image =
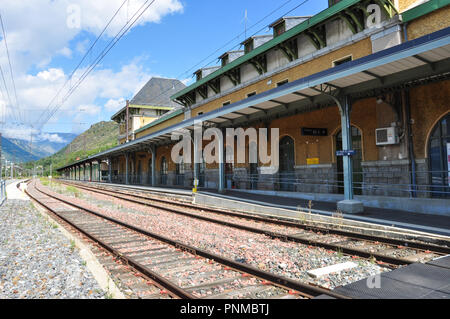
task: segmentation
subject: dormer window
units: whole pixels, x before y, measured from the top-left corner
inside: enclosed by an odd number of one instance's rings
[[[222,67],[226,66],[227,65],[245,54],[243,50],[238,50],[240,51],[230,51],[225,53],[218,58],[222,61]]]
[[[195,74],[196,78],[196,81],[200,81],[202,78],[202,72],[200,71]]]
[[[226,66],[229,62],[229,57],[230,56],[226,55],[222,57],[222,67]]]
[[[249,52],[253,51],[254,47],[254,42],[255,41],[252,40],[248,41],[245,45],[245,54],[249,53]]]
[[[328,1],[329,3],[329,7],[330,7],[336,4],[342,0],[330,0]]]
[[[274,38],[279,36],[293,28],[298,25],[302,23],[310,18],[310,16],[294,16],[290,17],[283,17],[279,19],[270,25],[268,26],[273,29],[273,34]]]
[[[281,21],[278,25],[274,26],[274,37],[280,36],[282,34],[286,31],[286,25],[284,21],[282,23]]]

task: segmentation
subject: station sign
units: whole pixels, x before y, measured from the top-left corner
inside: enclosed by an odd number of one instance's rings
[[[307,165],[319,165],[320,163],[320,159],[318,158],[307,158]]]
[[[301,131],[302,135],[305,136],[328,136],[328,130],[325,128],[302,128]]]
[[[355,150],[348,150],[346,151],[336,151],[336,156],[340,157],[347,156],[353,156],[357,153],[356,152]]]

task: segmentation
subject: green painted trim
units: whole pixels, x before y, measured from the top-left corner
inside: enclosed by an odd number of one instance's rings
[[[326,21],[342,11],[358,3],[368,1],[366,0],[343,0],[326,9],[314,16],[277,37],[269,41],[247,54],[237,59],[190,86],[180,91],[171,97],[172,100],[176,99],[188,93],[211,80],[237,67],[255,57],[273,48],[283,42],[322,22]]]
[[[408,22],[423,16],[441,8],[448,6],[450,4],[450,0],[431,0],[427,2],[411,9],[402,13],[403,21],[404,22]]]
[[[135,131],[135,133],[139,133],[143,131],[159,124],[172,118],[184,113],[184,111],[183,109],[179,109],[179,110],[161,117],[157,120],[152,122],[141,128]]]

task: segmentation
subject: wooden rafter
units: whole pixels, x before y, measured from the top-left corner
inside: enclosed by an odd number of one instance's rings
[[[259,74],[260,75],[267,72],[267,59],[266,55],[261,55],[263,56],[258,56],[249,61],[250,64],[253,65]]]
[[[220,78],[217,78],[217,79],[209,81],[207,84],[215,93],[215,94],[219,94],[220,92]]]
[[[374,0],[385,12],[391,19],[394,15],[398,14],[398,11],[393,3],[389,0]]]
[[[205,85],[201,86],[197,89],[197,91],[203,99],[206,99],[208,96],[208,92],[207,88],[209,88]]]
[[[298,59],[298,49],[297,40],[295,39],[293,40],[284,42],[279,45],[279,47],[291,63],[294,60]]]
[[[318,50],[325,47],[326,45],[325,27],[324,25],[318,28],[312,28],[306,31],[305,33],[311,41],[316,48]]]
[[[225,76],[227,76],[233,84],[235,86],[239,85],[241,83],[240,68],[236,68],[236,69],[231,70],[225,73]]]

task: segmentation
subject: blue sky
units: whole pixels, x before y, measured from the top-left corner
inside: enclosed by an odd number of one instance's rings
[[[181,80],[190,79],[193,71],[212,62],[217,63],[217,57],[243,41],[245,35],[235,38],[245,30],[244,13],[248,11],[247,37],[262,29],[258,34],[267,33],[269,24],[301,4],[304,0],[263,1],[249,0],[206,1],[202,0],[156,0],[159,6],[156,13],[144,16],[139,25],[131,29],[112,50],[53,118],[41,129],[46,132],[72,132],[79,133],[98,121],[107,120],[122,106],[124,99],[130,99],[151,76],[177,78]],[[23,118],[18,118],[27,124],[3,128],[7,136],[26,131],[25,126],[38,123],[39,116],[62,85],[111,16],[124,0],[71,1],[61,0],[55,2],[26,0],[18,5],[16,0],[6,0],[5,5],[0,8],[8,31],[8,40]],[[123,23],[125,18],[141,0],[130,0],[130,8],[125,5],[114,23],[81,68],[86,67],[89,61],[99,53]],[[327,8],[328,0],[309,0],[287,15],[313,15]],[[67,7],[73,3],[78,4],[80,8],[81,27],[77,29],[66,29]],[[256,26],[251,27],[280,6],[282,7]],[[8,69],[6,60],[0,57],[0,64],[4,71]],[[48,22],[45,14],[57,16],[56,21]],[[0,54],[3,50],[4,39],[0,37]],[[218,51],[214,52],[233,38],[233,42]],[[214,54],[201,64],[193,67],[213,52]],[[34,12],[40,10],[44,16],[34,16]],[[42,7],[32,7],[40,2]],[[22,45],[26,41],[30,41],[28,46]]]

